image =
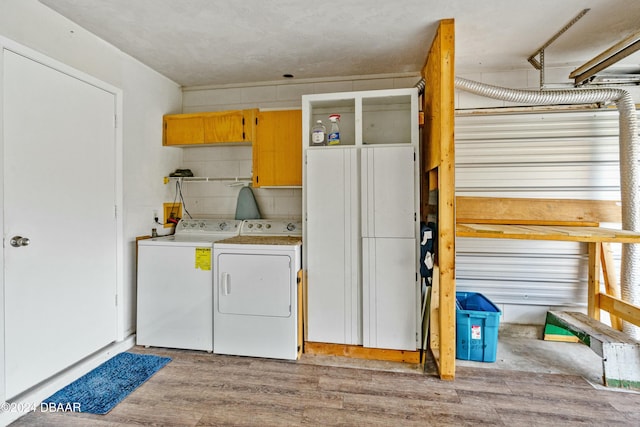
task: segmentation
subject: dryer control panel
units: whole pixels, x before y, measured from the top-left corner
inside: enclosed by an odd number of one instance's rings
[[[240,234],[245,236],[249,235],[276,236],[302,236],[302,224],[301,220],[277,219],[256,219],[254,220],[245,220],[242,225],[240,232]]]

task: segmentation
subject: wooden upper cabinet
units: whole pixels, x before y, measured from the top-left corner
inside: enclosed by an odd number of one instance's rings
[[[163,145],[170,146],[179,146],[224,143],[253,142],[255,137],[255,121],[258,109],[238,110],[187,114],[165,115],[163,119]]]
[[[202,118],[189,115],[166,115],[163,119],[163,145],[177,145],[202,144],[204,140],[204,136],[202,122]],[[190,116],[188,117],[180,117],[182,116]]]
[[[264,111],[258,113],[258,123],[256,127],[256,136],[253,146],[253,187],[276,186],[302,186],[302,110],[284,110],[282,111]]]

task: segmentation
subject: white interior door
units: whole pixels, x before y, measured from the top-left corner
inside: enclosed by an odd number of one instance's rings
[[[116,256],[117,252],[115,154],[115,95],[73,76],[5,49],[3,55],[4,224],[5,348],[5,395],[8,399],[47,378],[115,340],[116,334]],[[28,245],[13,247],[9,241],[15,236],[29,238]]]

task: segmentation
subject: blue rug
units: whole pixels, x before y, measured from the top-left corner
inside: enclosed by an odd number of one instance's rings
[[[154,374],[171,360],[170,358],[144,354],[137,354],[125,352],[117,355],[44,400],[42,404],[50,407],[61,408],[70,411],[98,414],[106,414],[130,393],[146,381]]]

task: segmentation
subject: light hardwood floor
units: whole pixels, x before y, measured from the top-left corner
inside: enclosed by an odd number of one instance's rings
[[[215,355],[199,352],[134,347],[131,351],[172,357],[172,361],[106,415],[32,412],[17,421],[12,426],[243,426],[458,426],[469,425],[538,426],[597,425],[640,426],[640,394],[596,389],[579,376],[502,370],[488,368],[458,367],[455,382],[446,382],[415,367],[398,366],[394,371],[359,368],[357,362],[348,367],[319,365],[315,362],[295,362]]]

